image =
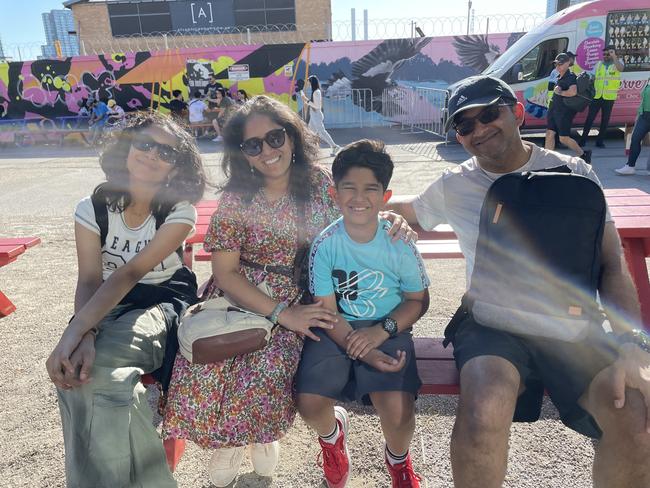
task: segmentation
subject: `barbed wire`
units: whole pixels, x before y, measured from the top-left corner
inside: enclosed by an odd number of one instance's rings
[[[364,26],[363,21],[356,21],[354,25],[349,21],[335,21],[331,23],[308,24],[253,25],[211,29],[207,28],[193,30],[187,29],[182,32],[156,32],[147,34],[115,37],[82,35],[80,42],[80,53],[88,55],[105,54],[121,52],[152,51],[185,48],[199,48],[253,44],[273,44],[296,43],[325,40],[339,41],[408,38],[420,35],[418,31],[427,36],[441,36],[471,34],[483,34],[517,32],[526,32],[543,22],[545,18],[545,13],[526,13],[524,14],[507,14],[481,15],[466,17],[439,17],[411,19],[372,19]],[[6,61],[18,61],[41,58],[41,43],[32,43],[10,44],[4,46]]]

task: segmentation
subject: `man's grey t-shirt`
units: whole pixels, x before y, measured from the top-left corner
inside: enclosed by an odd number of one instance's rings
[[[418,222],[425,230],[432,230],[437,224],[446,223],[451,225],[457,235],[460,247],[466,259],[466,277],[469,284],[474,264],[481,209],[487,192],[492,183],[504,174],[486,172],[478,164],[475,156],[457,166],[446,170],[426,190],[416,197],[413,205]],[[600,185],[601,184],[591,166],[578,157],[567,156],[540,148],[535,145],[525,142],[532,150],[529,161],[515,172],[554,168],[565,164],[575,173],[589,178]],[[611,222],[612,218],[607,211],[606,221]]]

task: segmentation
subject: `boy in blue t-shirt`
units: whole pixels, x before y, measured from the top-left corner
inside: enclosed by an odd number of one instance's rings
[[[413,471],[408,450],[415,427],[414,402],[421,383],[417,371],[411,327],[428,309],[428,280],[422,260],[413,242],[392,241],[386,230],[392,225],[378,215],[391,193],[387,189],[393,170],[393,163],[380,141],[360,140],[346,147],[335,158],[332,169],[335,186],[333,194],[343,216],[328,227],[315,239],[310,254],[310,290],[316,299],[337,313],[338,320],[333,329],[312,329],[320,341],[306,340],[296,378],[299,411],[304,421],[318,433],[323,456],[323,466],[327,487],[344,488],[349,477],[350,461],[347,445],[348,416],[344,408],[335,405],[336,401],[356,401],[374,406],[378,413],[386,442],[385,459],[394,487],[404,486],[419,487],[419,478]]]

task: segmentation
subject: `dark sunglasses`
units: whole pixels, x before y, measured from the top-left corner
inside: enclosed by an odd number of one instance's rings
[[[284,145],[286,137],[286,131],[283,127],[278,129],[274,129],[266,133],[263,138],[254,137],[246,140],[240,144],[241,151],[251,157],[257,156],[262,153],[263,147],[263,143],[266,142],[272,149],[278,149]]]
[[[173,147],[166,144],[159,143],[149,136],[143,134],[139,134],[132,139],[131,146],[140,151],[149,152],[156,147],[159,158],[170,164],[174,165],[177,164],[180,158],[180,153]]]
[[[453,126],[459,136],[466,136],[471,134],[475,129],[477,120],[483,124],[488,124],[498,119],[501,113],[500,108],[506,106],[513,106],[513,103],[495,103],[497,104],[490,105],[486,107],[478,114],[474,117],[468,118],[464,118],[457,122],[454,122]]]

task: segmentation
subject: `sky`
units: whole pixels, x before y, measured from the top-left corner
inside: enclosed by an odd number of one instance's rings
[[[350,7],[356,7],[358,20],[362,19],[364,9],[368,9],[369,19],[383,19],[433,17],[463,17],[467,15],[467,1],[429,0],[404,0],[399,3],[399,15],[395,14],[396,0],[331,0],[332,5],[333,19],[346,21],[350,19]],[[0,12],[2,12],[2,21],[0,25],[0,38],[6,49],[16,44],[33,47],[39,46],[45,42],[41,13],[56,9],[62,9],[63,0],[0,0]],[[546,0],[501,0],[497,3],[493,0],[472,0],[472,7],[477,15],[531,13],[544,13],[546,9]]]

